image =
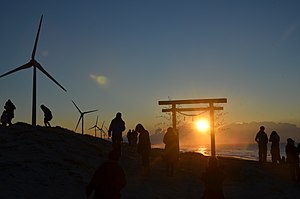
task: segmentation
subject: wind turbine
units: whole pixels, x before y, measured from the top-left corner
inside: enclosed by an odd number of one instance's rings
[[[98,117],[97,115],[96,124],[92,127],[88,129],[90,130],[94,128],[95,130],[95,136],[96,138],[96,133],[97,129],[101,130],[100,129],[98,126]]]
[[[104,137],[106,133],[105,132],[103,129],[103,127],[105,122],[104,120],[100,129],[99,128],[100,132],[100,137],[102,140],[102,132],[104,135]]]
[[[109,140],[109,137],[108,137],[107,133],[105,133],[105,132],[102,128],[102,130],[104,134],[104,140],[106,135]],[[106,130],[106,132],[108,132],[109,130],[105,125],[104,127]],[[104,123],[103,124],[104,126]]]
[[[32,104],[32,126],[36,127],[36,70],[37,68],[42,72],[55,83],[66,92],[67,92],[65,88],[58,83],[35,59],[35,55],[36,53],[39,36],[42,22],[43,18],[43,15],[41,15],[40,21],[36,37],[30,61],[25,64],[6,73],[0,76],[0,78],[15,72],[32,67],[33,67],[33,77]]]
[[[75,130],[75,132],[80,122],[81,119],[82,121],[82,136],[84,133],[84,116],[85,114],[97,111],[99,110],[94,110],[82,112],[78,107],[72,99],[72,102],[75,106],[76,107],[80,114],[80,116],[77,124]]]

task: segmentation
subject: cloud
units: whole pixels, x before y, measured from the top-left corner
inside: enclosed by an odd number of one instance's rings
[[[106,76],[100,75],[95,75],[91,74],[90,77],[97,82],[100,86],[104,86],[107,85],[108,81],[108,78]]]
[[[291,35],[295,32],[299,25],[298,21],[297,23],[295,23],[289,26],[287,30],[284,34],[283,39],[284,40],[288,39]]]

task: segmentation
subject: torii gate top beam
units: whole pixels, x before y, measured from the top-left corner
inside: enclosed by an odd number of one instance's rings
[[[172,112],[173,110],[175,111],[182,112],[197,111],[208,111],[212,109],[215,110],[223,110],[223,107],[202,107],[204,108],[198,107],[200,108],[179,108],[171,109],[173,108],[169,109],[162,109],[162,112]]]
[[[159,105],[163,105],[180,104],[191,104],[208,103],[227,103],[227,98],[215,98],[213,99],[199,99],[183,100],[173,100],[163,101],[159,101]]]

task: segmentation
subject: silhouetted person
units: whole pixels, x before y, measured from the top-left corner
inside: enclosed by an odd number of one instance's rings
[[[211,156],[208,161],[208,165],[205,172],[203,173],[201,178],[204,183],[205,187],[202,199],[224,199],[223,187],[224,175],[223,171],[220,168],[220,166],[217,158],[213,156]]]
[[[262,126],[261,125],[260,130],[256,135],[255,140],[258,144],[259,152],[258,151],[259,155],[259,162],[266,162],[267,158],[267,149],[268,137],[266,133],[264,132],[265,128],[266,127]]]
[[[86,195],[89,197],[94,190],[94,199],[117,199],[121,198],[121,190],[126,184],[126,176],[123,169],[122,168],[119,164],[118,161],[120,156],[119,155],[118,151],[112,150],[109,154],[108,160],[101,164],[97,169],[92,177],[90,182],[86,188]]]
[[[16,108],[14,104],[12,103],[10,99],[8,99],[8,100],[5,104],[4,109],[6,110],[7,118],[7,123],[10,127],[12,124],[12,122],[11,122],[14,117],[14,111]]]
[[[137,145],[138,135],[138,134],[133,128],[132,133],[132,145],[135,146]]]
[[[40,107],[42,110],[44,114],[44,124],[47,128],[47,126],[50,127],[51,127],[50,122],[52,119],[53,118],[52,113],[49,108],[42,104]]]
[[[177,146],[178,138],[177,134],[176,133],[171,126],[167,130],[166,134],[164,136],[163,141],[165,145],[165,150],[164,157],[166,161],[167,169],[167,175],[169,176],[173,176],[174,174],[174,170],[175,164],[178,159],[178,152],[179,150]]]
[[[8,123],[8,117],[9,119],[8,114],[6,110],[4,110],[1,116],[1,122],[2,126],[6,127]]]
[[[116,115],[116,117],[111,121],[108,132],[109,137],[112,137],[112,145],[113,149],[117,150],[121,155],[121,144],[123,139],[122,138],[122,133],[125,129],[125,123],[122,119],[121,116],[122,116],[120,112],[119,111]]]
[[[141,156],[142,160],[142,164],[143,168],[144,176],[147,176],[149,173],[150,166],[150,162],[149,158],[151,149],[151,144],[150,140],[149,133],[143,126],[142,124],[137,124],[135,131],[139,133],[138,140],[137,151]]]
[[[129,131],[127,133],[127,137],[129,146],[132,146],[132,132],[130,128]]]
[[[271,145],[271,149],[272,163],[276,164],[281,162],[280,149],[280,145],[279,147],[280,141],[280,137],[277,133],[276,131],[272,131],[271,135],[270,136],[269,140],[272,144]]]
[[[295,145],[295,143],[293,139],[289,138],[287,140],[287,144],[285,148],[286,156],[286,161],[289,166],[291,177],[293,180],[300,181],[300,177],[299,160],[299,151]]]

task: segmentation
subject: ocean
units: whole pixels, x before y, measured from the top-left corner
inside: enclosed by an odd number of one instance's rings
[[[238,144],[234,145],[230,144],[224,144],[216,145],[216,154],[217,156],[228,157],[232,157],[241,159],[252,160],[258,160],[258,148],[257,144],[253,143],[254,144]],[[195,152],[200,153],[204,155],[209,156],[211,155],[211,150],[210,145],[181,145],[180,147],[180,151],[183,152]],[[285,143],[281,143],[280,146],[280,151],[281,157],[286,156],[285,151]],[[271,147],[272,146],[268,145],[267,160],[267,161],[271,161],[271,155],[270,151]],[[154,145],[151,147],[161,148],[165,147],[162,145]]]

